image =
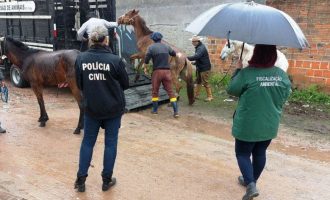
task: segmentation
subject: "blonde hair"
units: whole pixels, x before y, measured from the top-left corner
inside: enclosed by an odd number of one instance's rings
[[[108,36],[108,29],[107,29],[103,26],[98,26],[94,28],[91,33],[89,37],[92,44],[100,44],[104,42],[104,41]]]

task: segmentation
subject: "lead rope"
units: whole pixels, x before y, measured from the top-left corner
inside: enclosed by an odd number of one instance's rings
[[[235,67],[236,61],[234,63],[234,60],[236,60],[236,56],[232,56],[231,63],[229,68],[223,77],[219,82],[220,83],[225,79],[228,74],[230,70],[230,68],[231,70],[234,65]]]

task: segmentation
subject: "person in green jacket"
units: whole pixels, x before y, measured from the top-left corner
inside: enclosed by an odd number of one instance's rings
[[[256,44],[252,57],[249,62],[249,66],[243,69],[237,69],[232,78],[227,89],[228,94],[239,97],[238,104],[233,119],[232,134],[235,139],[235,151],[237,160],[242,176],[238,176],[238,180],[241,185],[246,186],[246,193],[243,197],[243,200],[250,200],[259,195],[256,185],[258,179],[263,171],[266,161],[266,150],[271,142],[277,135],[278,129],[283,107],[291,92],[291,83],[286,73],[281,69],[274,65],[277,58],[276,45],[268,45]],[[252,153],[252,162],[250,158]]]

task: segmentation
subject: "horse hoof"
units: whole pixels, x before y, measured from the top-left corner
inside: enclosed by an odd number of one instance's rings
[[[74,129],[76,130],[72,133],[75,134],[80,134],[80,129]]]
[[[49,118],[48,117],[42,118],[40,117],[38,120],[38,122],[45,122],[49,120]]]
[[[45,127],[46,126],[46,122],[40,122],[39,127]]]

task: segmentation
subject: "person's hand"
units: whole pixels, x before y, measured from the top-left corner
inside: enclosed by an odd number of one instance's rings
[[[83,43],[84,42],[88,41],[88,39],[84,37],[82,39]]]
[[[242,60],[240,58],[237,62],[237,66],[235,66],[239,69],[243,68]]]

